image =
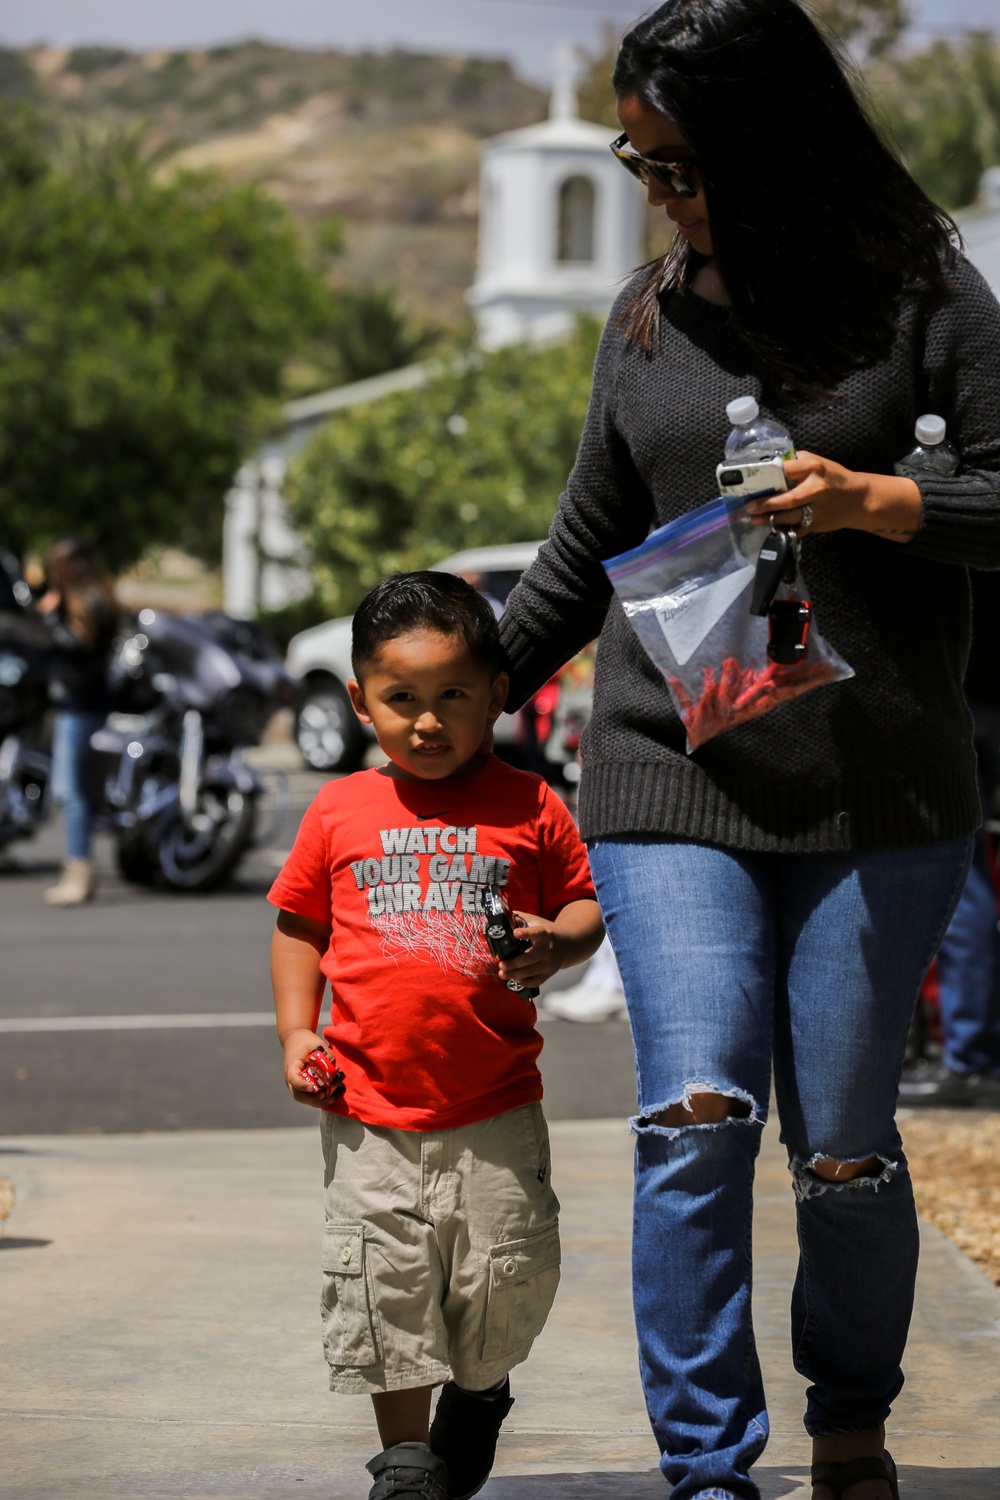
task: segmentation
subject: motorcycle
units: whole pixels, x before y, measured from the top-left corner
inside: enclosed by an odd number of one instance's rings
[[[264,836],[256,827],[259,806],[268,786],[244,757],[244,749],[260,740],[266,722],[276,709],[294,704],[298,687],[259,628],[224,615],[180,616],[145,608],[115,649],[110,678],[116,708],[106,725],[92,736],[94,795],[102,823],[114,833],[119,870],[129,882],[149,885],[159,880],[177,891],[206,891],[219,886],[254,842]],[[283,815],[280,797],[274,821]]]
[[[0,550],[0,851],[8,844],[33,835],[49,815],[51,763],[46,734],[49,653],[48,634],[33,611],[32,595],[14,555]]]

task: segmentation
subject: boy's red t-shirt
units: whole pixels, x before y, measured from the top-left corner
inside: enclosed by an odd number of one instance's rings
[[[504,986],[483,935],[482,888],[492,878],[502,887],[512,910],[552,919],[568,902],[595,897],[585,850],[566,807],[539,777],[512,769],[492,756],[482,768],[466,776],[438,781],[398,780],[372,769],[326,784],[306,813],[292,850],[268,897],[274,905],[302,916],[332,923],[331,940],[321,966],[332,988],[331,1018],[323,1033],[345,1075],[346,1091],[330,1108],[371,1125],[428,1131],[472,1123],[543,1097],[536,1061],[542,1045],[533,1004]]]

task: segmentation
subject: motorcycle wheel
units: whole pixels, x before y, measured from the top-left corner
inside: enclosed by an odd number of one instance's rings
[[[230,873],[253,840],[256,811],[256,796],[240,793],[237,789],[205,787],[200,792],[198,809],[193,828],[186,828],[179,817],[164,830],[159,847],[159,863],[166,885],[178,891],[199,892],[216,889]]]
[[[116,845],[116,859],[119,871],[126,881],[134,885],[148,886],[154,883],[159,867],[157,862],[144,845],[135,841],[122,839]]]

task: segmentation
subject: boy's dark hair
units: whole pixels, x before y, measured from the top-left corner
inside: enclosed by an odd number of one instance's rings
[[[352,667],[359,681],[385,642],[415,629],[430,629],[463,639],[474,659],[496,675],[505,668],[506,662],[493,609],[485,597],[463,579],[445,572],[421,571],[391,575],[369,592],[361,602],[353,618],[352,629]]]

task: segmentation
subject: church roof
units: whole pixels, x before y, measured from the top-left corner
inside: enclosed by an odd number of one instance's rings
[[[607,151],[614,133],[607,127],[583,120],[575,116],[549,118],[537,124],[504,133],[489,140],[486,150],[509,149],[530,151],[545,150],[568,150]]]
[[[612,138],[608,128],[579,118],[577,87],[581,66],[581,59],[572,45],[564,42],[556,49],[554,83],[550,104],[549,118],[537,124],[510,131],[492,138],[486,145],[487,153],[494,150],[535,151],[606,151]]]

